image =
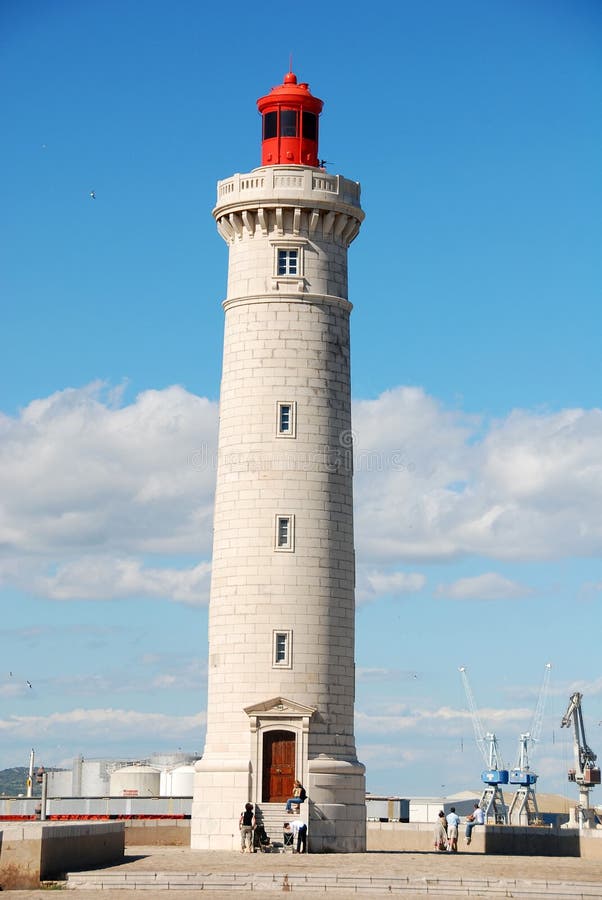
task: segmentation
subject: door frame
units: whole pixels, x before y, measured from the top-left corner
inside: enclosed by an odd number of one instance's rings
[[[271,728],[262,729],[258,736],[261,740],[262,757],[261,780],[261,792],[262,802],[282,802],[281,800],[267,801],[263,800],[266,777],[269,782],[268,787],[271,787],[271,774],[274,764],[272,755],[271,765],[268,769],[268,761],[265,757],[266,739],[269,734],[287,735],[289,742],[293,742],[293,757],[291,761],[293,770],[289,790],[285,797],[287,799],[291,798],[294,785],[294,779],[299,777],[297,773],[297,733],[286,727],[281,726],[277,729]],[[272,742],[272,752],[274,746]]]
[[[249,718],[250,734],[251,782],[252,795],[250,800],[255,804],[261,804],[263,791],[263,758],[264,734],[269,731],[289,731],[295,736],[295,778],[299,779],[303,784],[307,784],[308,772],[308,750],[310,722],[316,709],[279,697],[244,709]]]

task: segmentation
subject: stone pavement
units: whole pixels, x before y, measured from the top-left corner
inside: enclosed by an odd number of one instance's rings
[[[557,898],[602,898],[602,862],[571,858],[488,856],[463,851],[456,855],[412,852],[372,852],[361,854],[244,854],[218,851],[208,852],[179,847],[127,847],[125,861],[119,865],[69,875],[69,900],[86,899],[97,893],[102,900],[128,900],[132,890],[144,890],[147,897],[163,896],[165,890],[178,890],[178,900],[240,898],[246,891],[262,896],[278,892],[292,893],[301,900],[327,893],[339,900],[397,894],[408,900],[424,896],[485,898],[506,897],[553,900]],[[15,900],[48,899],[48,891],[4,891],[2,896],[15,894]]]

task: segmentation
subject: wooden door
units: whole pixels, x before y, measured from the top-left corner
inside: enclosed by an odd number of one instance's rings
[[[263,779],[262,802],[281,802],[292,796],[295,774],[295,734],[287,731],[272,731],[264,733],[263,748]]]

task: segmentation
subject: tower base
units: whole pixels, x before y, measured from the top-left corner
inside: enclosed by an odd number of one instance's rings
[[[306,788],[308,799],[300,808],[298,816],[308,823],[308,851],[313,852],[365,852],[366,844],[365,767],[356,760],[339,759],[322,755],[308,760]],[[202,850],[236,850],[240,848],[239,818],[246,802],[259,803],[250,760],[214,759],[204,757],[196,765],[191,823],[191,848]],[[283,825],[287,818],[296,818],[297,814],[283,814]],[[272,838],[283,839],[280,830]]]

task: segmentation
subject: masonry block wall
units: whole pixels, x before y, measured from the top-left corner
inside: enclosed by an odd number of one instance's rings
[[[347,298],[347,249],[363,220],[357,183],[310,168],[273,166],[219,183],[215,216],[221,236],[229,243],[228,295],[224,302],[225,326],[209,633],[209,687],[206,746],[196,776],[191,846],[227,848],[238,842],[237,821],[243,802],[262,800],[262,732],[284,727],[297,735],[296,771],[307,786],[316,818],[310,825],[313,849],[360,850],[365,848],[364,767],[357,761],[354,737],[354,564],[349,334],[350,303]]]

